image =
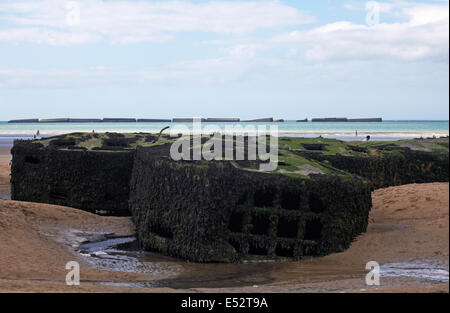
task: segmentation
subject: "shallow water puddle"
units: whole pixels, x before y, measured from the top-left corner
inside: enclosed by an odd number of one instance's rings
[[[431,262],[421,261],[423,262],[391,263],[383,264],[380,268],[380,277],[409,277],[414,278],[425,279],[445,283],[449,283],[449,271],[448,266],[446,267]]]
[[[135,246],[136,242],[136,237],[124,237],[122,238],[113,238],[102,241],[94,242],[90,242],[83,244],[79,247],[79,251],[83,256],[87,257],[88,262],[96,268],[117,271],[139,273],[150,273],[161,278],[173,276],[181,272],[182,267],[176,264],[171,264],[162,256],[155,255],[151,262],[146,262],[145,259],[149,253],[137,250]]]
[[[124,237],[122,238],[112,238],[102,241],[85,243],[80,246],[79,251],[95,268],[118,271],[141,273],[148,273],[158,279],[157,281],[141,282],[102,282],[101,284],[114,286],[151,288],[160,287],[168,287],[176,289],[203,288],[221,288],[260,285],[284,281],[294,281],[299,284],[306,283],[341,280],[360,277],[362,283],[367,272],[362,268],[352,266],[336,265],[316,261],[282,262],[259,262],[232,264],[204,263],[192,263],[150,252],[140,251],[135,237]],[[409,277],[413,279],[423,279],[430,282],[443,282],[448,283],[448,265],[437,264],[430,261],[398,263],[383,264],[380,269],[380,277]]]
[[[321,266],[312,261],[293,262],[257,261],[236,264],[208,263],[190,263],[179,259],[163,256],[156,253],[140,251],[134,236],[124,238],[113,238],[101,241],[82,244],[78,250],[96,268],[109,270],[142,273],[149,273],[156,277],[158,281],[140,282],[102,282],[101,284],[114,286],[155,288],[156,287],[168,287],[176,289],[203,288],[220,288],[264,285],[270,283],[293,280],[300,282],[312,282],[354,277],[364,277],[364,270],[326,264]]]
[[[269,283],[273,281],[269,274],[274,270],[280,267],[283,263],[273,262],[226,264],[209,263],[207,264],[186,262],[182,260],[161,255],[156,253],[140,251],[137,246],[135,237],[127,237],[123,238],[113,238],[102,241],[85,243],[79,247],[79,251],[93,267],[101,269],[129,272],[144,273],[149,273],[159,279],[158,281],[144,282],[122,282],[118,283],[104,282],[103,284],[118,286],[149,287],[194,288],[210,288],[243,286]]]

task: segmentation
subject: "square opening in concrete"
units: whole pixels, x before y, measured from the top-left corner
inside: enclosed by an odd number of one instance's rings
[[[26,156],[24,160],[25,163],[34,164],[39,164],[40,162],[40,160],[39,159],[32,156]]]
[[[322,232],[322,228],[323,226],[320,220],[316,219],[314,219],[306,221],[304,236],[305,241],[306,240],[320,240],[321,238]]]
[[[325,207],[325,206],[320,196],[313,194],[311,194],[309,198],[309,207],[312,212],[316,213],[320,213],[324,211]]]
[[[243,204],[247,203],[248,199],[248,193],[244,193],[240,195],[236,204],[239,205],[245,205]]]
[[[268,233],[270,223],[269,219],[267,215],[256,215],[252,216],[252,226],[251,233],[257,235],[267,235]]]
[[[266,188],[257,190],[254,195],[254,205],[257,207],[272,207],[274,202],[275,197],[277,192],[275,188],[273,187],[268,187]]]
[[[285,217],[280,217],[279,220],[277,230],[277,236],[280,237],[292,238],[296,238],[298,233],[298,221],[299,220],[295,219],[290,220]]]
[[[242,232],[243,222],[244,213],[242,212],[233,212],[230,217],[228,227],[231,232]]]
[[[298,210],[300,207],[300,193],[297,191],[283,191],[281,197],[281,206],[283,209],[290,210]]]

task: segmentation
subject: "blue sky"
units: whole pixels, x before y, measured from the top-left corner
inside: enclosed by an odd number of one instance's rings
[[[386,119],[448,119],[449,89],[449,14],[448,1],[385,1],[371,2],[351,0],[314,1],[165,1],[47,0],[43,1],[23,0],[16,1],[0,0],[0,120],[35,117],[119,117],[166,118],[187,116],[252,118],[269,116],[291,119],[331,116],[365,117],[380,116]]]

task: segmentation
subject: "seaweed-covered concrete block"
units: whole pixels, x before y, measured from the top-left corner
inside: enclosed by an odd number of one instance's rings
[[[346,249],[357,235],[366,230],[371,203],[370,183],[354,176],[313,175],[309,178],[291,177],[279,174],[262,173],[239,168],[230,161],[197,161],[179,162],[171,160],[167,145],[156,148],[138,148],[131,181],[130,206],[139,239],[145,249],[200,262],[232,262],[255,258],[270,259],[287,257],[297,259],[307,256],[318,256]]]
[[[12,150],[13,159],[11,169],[11,191],[12,199],[17,200],[37,202],[68,206],[96,213],[111,215],[129,215],[128,203],[129,193],[129,184],[134,158],[134,150],[109,152],[101,151],[86,151],[82,149],[73,150],[69,149],[57,149],[50,147],[45,147],[40,143],[23,141],[15,144]]]
[[[434,152],[417,150],[399,146],[394,144],[381,144],[374,146],[376,152],[371,154],[363,148],[356,146],[350,146],[349,149],[358,152],[366,152],[352,155],[330,154],[324,154],[302,151],[297,152],[300,156],[321,162],[327,161],[334,167],[360,176],[370,180],[374,188],[381,188],[391,186],[414,183],[439,182],[445,182],[449,181],[449,162],[448,151],[440,150]]]

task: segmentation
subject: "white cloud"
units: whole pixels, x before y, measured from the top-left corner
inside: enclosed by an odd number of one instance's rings
[[[235,57],[242,58],[254,58],[257,54],[260,51],[264,51],[265,49],[264,45],[260,44],[250,43],[252,44],[239,44],[235,45],[228,49],[230,55]]]
[[[17,43],[24,43],[22,42],[38,44],[61,45],[72,45],[92,43],[99,40],[99,36],[97,35],[86,32],[79,32],[65,31],[32,27],[28,28],[18,28],[6,30],[0,30],[0,42],[3,41]]]
[[[90,68],[48,69],[43,70],[18,68],[8,69],[0,69],[0,88],[14,89],[15,88],[61,88],[94,87],[101,85],[135,85],[141,83],[167,82],[184,76],[181,69],[171,68],[121,69],[99,66]]]
[[[410,25],[420,25],[433,24],[440,23],[448,25],[449,19],[449,9],[448,5],[429,5],[419,4],[414,6],[403,9],[406,16],[410,17]]]
[[[171,38],[177,32],[191,32],[196,31],[223,34],[244,34],[266,29],[276,29],[288,26],[300,25],[312,22],[313,18],[294,8],[275,1],[258,1],[236,2],[226,1],[199,3],[193,3],[186,1],[163,1],[157,2],[127,1],[80,0],[76,1],[54,0],[31,1],[29,0],[0,4],[0,19],[2,13],[8,25],[0,30],[0,41],[44,43],[54,45],[89,43],[95,41],[104,41],[112,43],[125,43],[166,40]],[[73,16],[78,16],[79,10],[79,23],[68,23]],[[72,7],[67,3],[76,3]]]
[[[448,62],[449,56],[449,10],[448,5],[432,5],[418,4],[399,8],[407,21],[394,23],[382,23],[372,26],[361,24],[356,24],[346,21],[332,23],[306,31],[296,31],[283,35],[278,36],[274,41],[290,46],[294,45],[306,47],[305,58],[310,61],[342,60],[371,60],[375,59],[406,60],[427,60]]]
[[[448,62],[449,21],[447,4],[439,5],[410,4],[391,8],[402,16],[400,22],[379,24],[374,26],[341,21],[302,31],[295,31],[269,39],[271,35],[224,36],[200,42],[206,45],[215,45],[219,54],[208,58],[185,62],[173,61],[151,68],[130,69],[108,68],[30,70],[24,69],[0,69],[0,88],[41,87],[45,88],[86,87],[101,85],[128,85],[152,83],[173,84],[190,82],[209,83],[235,82],[241,80],[259,80],[269,77],[274,80],[278,77],[282,80],[322,81],[332,75],[340,80],[349,79],[359,80],[360,72],[371,72],[386,67],[385,77],[397,76],[399,80],[419,79],[426,68],[434,70],[439,67],[448,72],[448,67],[442,67],[440,63],[432,65],[427,61]],[[56,18],[59,9],[51,5],[52,1],[45,1],[47,6],[35,5],[30,1],[0,5],[0,11],[16,12],[7,15],[10,22],[22,26],[14,29],[0,30],[0,41],[23,42],[58,45],[73,45],[86,43],[107,42],[121,43],[154,40],[168,40],[180,30],[208,30],[219,33],[246,33],[272,25],[278,27],[295,22],[296,18],[288,19],[291,13],[300,13],[276,2],[265,2],[258,7],[254,2],[214,2],[203,4],[191,4],[187,2],[136,2],[132,3],[120,1],[104,2],[97,0],[82,2],[80,27],[68,27],[63,20]],[[234,19],[250,16],[263,18],[265,10],[271,7],[281,9],[267,25],[256,18],[255,23],[242,22]],[[173,18],[171,22],[151,21],[143,17],[150,13]],[[91,2],[96,9],[88,10],[91,15],[85,16],[83,7]],[[211,11],[218,10],[217,4],[225,13],[220,17]],[[98,8],[107,8],[107,12],[95,15]],[[286,21],[273,22],[284,15],[280,12],[285,12]],[[191,13],[183,16],[181,7]],[[110,14],[112,19],[118,19],[117,25],[109,20]],[[412,75],[403,68],[413,68]],[[401,67],[401,75],[395,72]],[[429,71],[426,77],[434,77]],[[234,10],[234,15],[226,11]]]
[[[164,66],[141,68],[127,68],[123,69],[100,66],[90,68],[46,69],[34,69],[16,68],[0,69],[0,88],[12,89],[17,88],[62,88],[95,87],[101,85],[134,86],[141,84],[174,84],[182,82],[217,83],[229,82],[239,78],[242,75],[246,73],[253,64],[231,57],[224,58],[216,58],[183,62],[178,62]]]

